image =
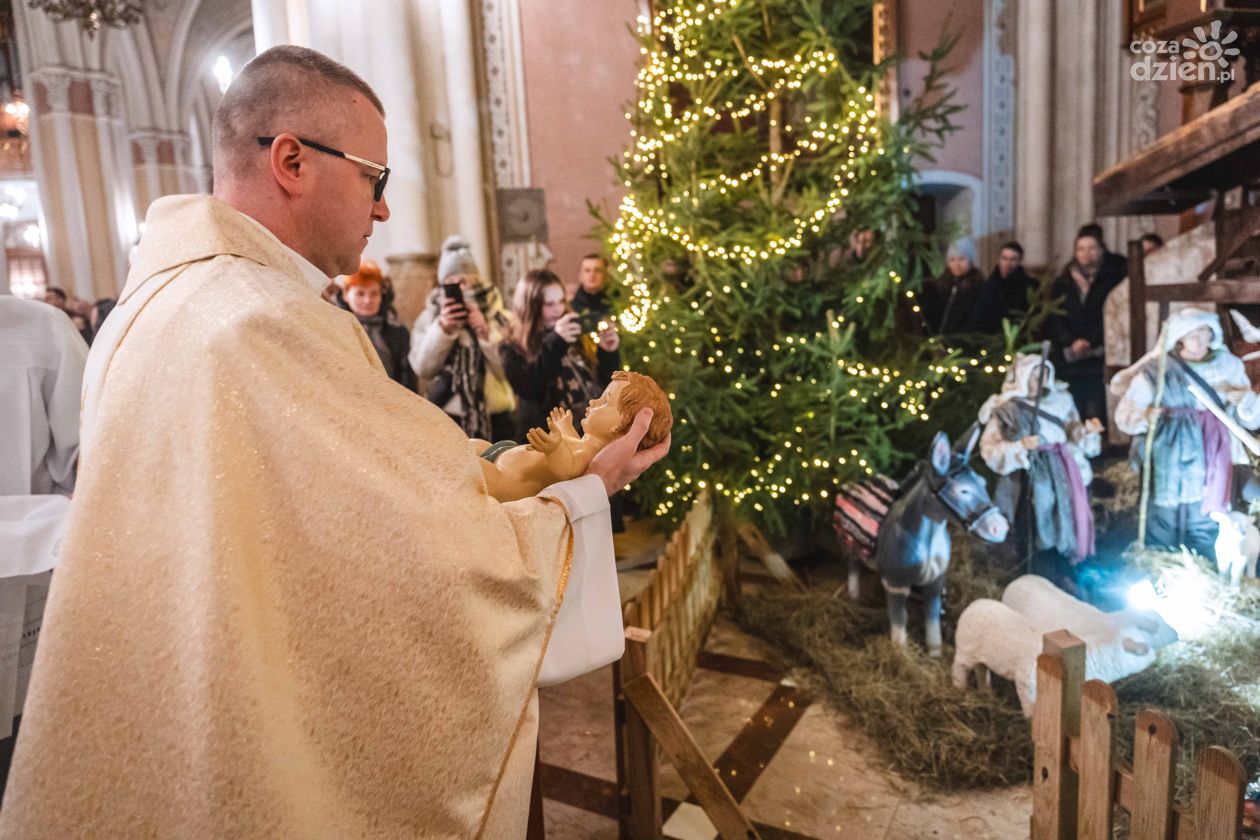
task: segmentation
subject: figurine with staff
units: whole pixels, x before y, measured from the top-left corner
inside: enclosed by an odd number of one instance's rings
[[[1012,520],[1019,549],[1029,570],[1051,579],[1066,589],[1075,589],[1074,567],[1094,552],[1094,527],[1087,489],[1093,478],[1089,459],[1099,453],[1102,424],[1096,417],[1082,421],[1066,385],[1056,380],[1053,363],[1048,360],[1048,341],[1039,355],[1018,354],[1009,367],[1001,391],[986,400],[977,417],[984,427],[979,449],[984,462],[999,476],[994,496],[1000,510]]]
[[[1161,346],[1113,377],[1109,390],[1121,398],[1114,415],[1118,429],[1135,437],[1135,452],[1149,452],[1149,500],[1144,492],[1145,544],[1173,548],[1184,546],[1212,559],[1219,527],[1210,514],[1230,511],[1233,464],[1248,464],[1247,450],[1235,430],[1260,428],[1260,395],[1253,391],[1242,361],[1225,347],[1220,320],[1215,312],[1189,306],[1172,314],[1161,333]],[[1146,438],[1153,426],[1154,432],[1149,444]]]

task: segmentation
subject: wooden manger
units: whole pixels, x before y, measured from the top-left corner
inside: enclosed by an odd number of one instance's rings
[[[1045,635],[1045,652],[1038,657],[1037,692],[1032,728],[1034,744],[1032,840],[1111,840],[1116,806],[1131,815],[1131,840],[1239,840],[1241,833],[1246,780],[1243,766],[1230,751],[1213,745],[1198,755],[1195,800],[1187,807],[1173,801],[1178,735],[1174,722],[1161,712],[1146,709],[1137,715],[1133,762],[1131,766],[1115,754],[1115,726],[1118,706],[1114,690],[1103,681],[1084,682],[1085,644],[1065,630]]]
[[[648,585],[625,608],[626,656],[614,666],[614,702],[621,837],[625,840],[653,840],[662,834],[662,804],[659,779],[659,752],[667,757],[724,840],[758,838],[757,832],[685,726],[677,711],[694,673],[697,660],[725,589],[733,579],[736,550],[733,534],[719,541],[709,498],[702,495],[679,530],[671,538]]]

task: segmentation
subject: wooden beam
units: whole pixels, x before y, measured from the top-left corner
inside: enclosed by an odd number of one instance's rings
[[[1118,706],[1115,694],[1111,687],[1102,681],[1092,680],[1084,685],[1082,701],[1082,725],[1078,774],[1080,781],[1080,796],[1078,808],[1078,840],[1111,840],[1113,831],[1114,775],[1112,771],[1114,758],[1114,740],[1113,724]]]
[[[1145,150],[1101,173],[1094,180],[1094,202],[1098,215],[1114,215],[1122,212],[1127,204],[1152,195],[1234,153],[1241,152],[1251,144],[1260,143],[1260,90],[1253,89],[1243,93],[1159,139]],[[1226,189],[1238,185],[1238,181],[1211,185],[1218,189]]]
[[[1128,248],[1129,284],[1130,304],[1130,363],[1136,363],[1147,351],[1147,327],[1146,304],[1148,293],[1145,276],[1144,250],[1140,240],[1130,240]]]
[[[1067,692],[1064,678],[1065,668],[1062,658],[1044,652],[1038,657],[1036,692],[1032,726],[1034,747],[1033,784],[1033,810],[1031,824],[1031,840],[1073,840],[1076,802],[1066,800],[1065,778],[1072,773],[1067,760],[1070,742],[1064,732],[1063,707]]]
[[[1196,775],[1196,788],[1194,804],[1196,830],[1200,840],[1233,840],[1241,835],[1244,797],[1247,785],[1246,773],[1241,763],[1230,751],[1213,745],[1200,754]]]
[[[1147,300],[1165,302],[1205,302],[1217,304],[1260,304],[1260,277],[1252,278],[1221,280],[1200,283],[1196,282],[1161,285],[1145,285],[1145,295]]]
[[[1134,759],[1133,777],[1135,786],[1131,833],[1133,840],[1170,840],[1174,837],[1173,816],[1175,767],[1178,744],[1178,735],[1174,724],[1166,715],[1149,709],[1138,712],[1135,728]]]
[[[1253,237],[1260,225],[1260,207],[1246,205],[1234,210],[1226,209],[1224,198],[1220,197],[1216,203],[1215,214],[1216,255],[1200,273],[1197,279],[1201,282],[1207,282],[1215,274]]]
[[[1135,787],[1131,767],[1116,761],[1112,784],[1114,792],[1114,802],[1131,815],[1135,807]],[[1173,805],[1173,833],[1176,840],[1198,840],[1193,818],[1188,810],[1179,805]],[[1083,749],[1080,739],[1070,739],[1070,768],[1079,772],[1083,759]]]
[[[660,746],[718,831],[723,840],[759,840],[759,835],[724,784],[652,676],[646,674],[627,683],[624,687],[625,695],[645,722]]]
[[[623,683],[615,688],[626,702],[624,706],[625,726],[622,731],[625,766],[625,794],[628,800],[629,819],[626,832],[631,840],[653,840],[660,836],[662,824],[662,810],[658,767],[656,763],[656,744],[648,724],[630,696],[629,685],[648,674],[647,650],[652,634],[638,627],[630,627],[625,629],[626,649],[617,675]]]

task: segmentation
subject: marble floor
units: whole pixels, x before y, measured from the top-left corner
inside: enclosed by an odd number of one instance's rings
[[[839,840],[905,840],[961,838],[968,840],[1017,840],[1028,837],[1031,797],[1028,787],[962,795],[931,795],[881,769],[875,747],[867,737],[850,729],[840,714],[811,699],[778,664],[773,649],[719,617],[707,640],[680,716],[764,838],[835,838]],[[548,840],[615,840],[617,836],[611,667],[541,691],[540,746],[543,806]],[[713,840],[717,833],[666,760],[661,775],[666,837],[682,840]],[[641,532],[618,538],[618,557],[640,553],[651,536]],[[642,567],[622,572],[623,597],[632,597],[651,572]]]

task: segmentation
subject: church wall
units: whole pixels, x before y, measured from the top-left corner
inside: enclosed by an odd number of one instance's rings
[[[627,31],[641,12],[638,0],[558,0],[549,3],[523,2],[520,8],[524,79],[532,185],[545,190],[549,248],[555,253],[554,269],[569,284],[574,285],[581,255],[598,249],[598,243],[587,239],[594,223],[587,209],[588,199],[609,214],[614,213],[625,190],[617,183],[609,158],[618,158],[629,141],[629,124],[624,115],[626,103],[634,102],[634,81],[639,59],[638,44]]]
[[[926,168],[963,173],[978,178],[984,175],[983,155],[984,145],[984,65],[983,42],[985,22],[984,0],[960,0],[948,3],[901,2],[902,13],[899,19],[902,54],[907,58],[899,68],[900,99],[904,104],[922,91],[921,81],[929,65],[917,56],[936,47],[942,31],[953,33],[959,38],[945,62],[948,73],[945,82],[955,89],[955,101],[965,109],[954,118],[960,129],[951,135],[947,144],[936,156],[936,163],[922,162]]]

